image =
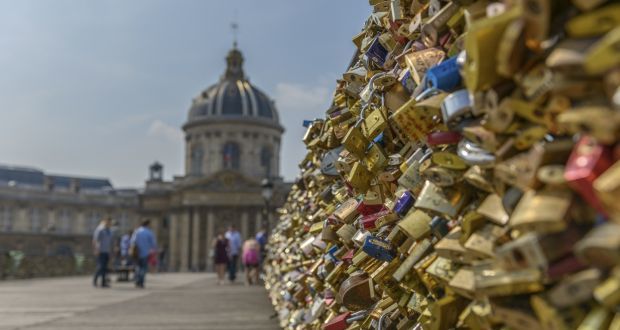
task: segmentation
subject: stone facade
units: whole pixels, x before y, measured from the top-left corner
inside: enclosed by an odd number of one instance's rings
[[[65,271],[72,274],[71,257],[84,255],[92,264],[91,234],[100,220],[109,216],[119,224],[116,228],[119,235],[135,227],[141,220],[150,219],[161,249],[166,252],[165,264],[170,271],[203,271],[211,268],[210,248],[217,233],[225,231],[229,225],[237,225],[244,239],[255,234],[260,227],[270,228],[276,207],[282,205],[291,185],[279,178],[281,136],[284,131],[273,103],[265,94],[249,83],[243,72],[243,56],[235,47],[228,53],[226,70],[219,82],[200,93],[192,102],[187,121],[183,127],[186,138],[185,174],[170,181],[163,181],[163,165],[153,163],[144,190],[115,190],[107,179],[79,178],[47,175],[41,171],[30,169],[0,168],[0,256],[19,249],[27,256],[25,265],[40,257],[67,256]],[[273,185],[273,197],[266,201],[261,193],[261,182],[267,178]],[[25,269],[28,274],[37,273]]]
[[[151,175],[141,196],[141,215],[165,224],[166,231],[159,233],[159,240],[165,243],[165,247],[168,252],[168,269],[173,270],[187,270],[200,271],[212,268],[211,248],[214,236],[231,225],[236,225],[244,239],[254,235],[260,227],[269,228],[274,218],[275,207],[282,205],[291,185],[279,178],[281,136],[284,130],[279,123],[278,115],[274,105],[265,94],[250,84],[243,72],[243,58],[240,51],[233,47],[227,58],[227,68],[219,83],[207,88],[193,100],[187,121],[183,128],[186,138],[185,174],[168,183],[162,180],[161,165],[155,163],[151,169]],[[274,196],[267,203],[261,194],[261,180],[268,178],[274,185]]]

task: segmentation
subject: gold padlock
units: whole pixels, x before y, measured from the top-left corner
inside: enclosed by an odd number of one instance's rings
[[[510,218],[509,225],[512,228],[522,232],[535,231],[541,233],[548,233],[560,231],[566,228],[567,224],[565,218],[572,200],[572,196],[570,192],[565,190],[550,190],[538,192],[531,190],[525,192]]]
[[[421,239],[430,234],[430,227],[431,217],[427,214],[421,210],[415,210],[409,213],[404,219],[400,221],[397,225],[407,236],[415,240]]]
[[[414,205],[417,208],[438,214],[450,217],[455,217],[468,200],[467,195],[463,188],[458,186],[448,189],[442,189],[429,181],[426,181]]]
[[[362,158],[364,157],[369,141],[364,135],[359,127],[353,126],[349,130],[342,142],[342,143],[348,151],[356,155],[357,157]]]

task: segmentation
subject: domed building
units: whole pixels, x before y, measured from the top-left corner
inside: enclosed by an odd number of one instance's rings
[[[280,125],[278,115],[273,102],[267,95],[251,84],[245,76],[243,69],[243,56],[235,46],[228,54],[226,71],[218,83],[202,91],[192,102],[187,122],[183,128],[186,134],[186,174],[193,176],[208,176],[223,170],[235,170],[249,177],[259,179],[277,177],[279,173],[280,138],[285,129]]]
[[[243,55],[235,45],[226,58],[226,70],[217,83],[200,92],[192,101],[186,123],[181,127],[185,133],[185,174],[174,178],[171,182],[163,181],[163,166],[157,163],[151,166],[149,179],[141,196],[142,217],[155,220],[155,231],[167,254],[167,268],[171,270],[211,270],[210,248],[214,237],[231,225],[236,225],[244,239],[255,234],[260,227],[268,228],[275,217],[272,212],[282,204],[291,184],[283,182],[280,176],[280,155],[281,137],[284,131],[274,103],[266,94],[250,83],[243,70]]]

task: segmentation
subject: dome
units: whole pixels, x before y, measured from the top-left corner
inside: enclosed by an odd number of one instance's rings
[[[245,76],[243,70],[243,56],[235,46],[229,53],[226,59],[227,63],[226,71],[218,83],[206,89],[193,100],[189,113],[188,124],[207,121],[216,120],[238,119],[256,121],[273,124],[279,127],[279,118],[274,103],[267,95],[251,84]]]

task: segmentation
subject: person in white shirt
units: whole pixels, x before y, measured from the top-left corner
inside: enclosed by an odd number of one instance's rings
[[[235,225],[231,225],[225,235],[229,245],[229,262],[228,267],[229,279],[231,283],[235,281],[236,277],[238,259],[241,251],[242,243],[242,239],[240,234]]]

